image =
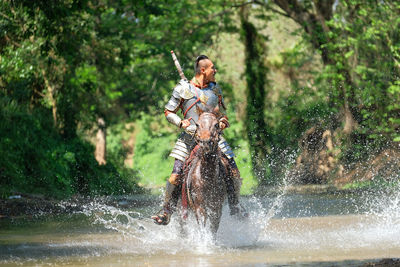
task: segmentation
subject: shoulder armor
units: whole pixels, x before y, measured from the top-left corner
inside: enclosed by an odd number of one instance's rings
[[[222,91],[220,87],[217,83],[213,83],[212,87],[213,91],[218,97],[219,101],[219,105],[222,106],[223,109],[226,110],[226,108],[222,94]],[[221,112],[224,114],[225,114],[225,112]]]
[[[192,92],[191,87],[192,85],[186,80],[182,79],[174,89],[173,94],[174,97],[178,98],[189,99],[193,97],[194,97],[194,93]]]
[[[213,82],[211,84],[210,82],[210,87],[211,87],[215,95],[220,96],[218,95],[222,95],[222,91],[218,84]]]

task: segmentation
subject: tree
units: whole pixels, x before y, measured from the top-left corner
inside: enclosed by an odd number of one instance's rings
[[[264,63],[266,52],[265,40],[258,32],[256,28],[249,19],[249,6],[243,6],[240,11],[241,29],[241,37],[245,45],[245,74],[247,85],[247,96],[246,117],[245,122],[250,149],[253,168],[253,172],[257,178],[259,182],[264,182],[268,181],[267,177],[267,168],[268,164],[267,160],[268,152],[268,148],[271,144],[270,133],[264,117],[266,90],[268,84],[267,77],[268,69]]]
[[[53,131],[38,122],[50,112],[53,122],[49,125],[59,136],[51,134],[57,142],[64,141],[54,146],[54,150],[66,144],[78,149],[79,139],[95,126],[97,118],[103,118],[108,127],[119,123],[138,118],[142,112],[153,113],[162,111],[161,104],[169,95],[172,88],[178,79],[170,55],[170,50],[176,48],[184,67],[194,59],[201,47],[212,43],[211,36],[223,26],[219,19],[229,20],[223,11],[224,1],[218,1],[211,5],[211,1],[131,1],[127,0],[113,1],[106,0],[80,1],[61,0],[61,1],[24,1],[2,1],[0,8],[0,75],[1,101],[7,104],[10,110],[17,104],[18,109],[35,115],[25,114],[44,131]],[[63,186],[68,186],[71,180],[76,179],[77,188],[83,192],[88,193],[93,183],[92,162],[86,162],[82,155],[88,151],[86,146],[79,158],[73,156],[75,151],[65,157],[70,160],[59,168],[65,170],[58,178],[49,170],[49,180],[54,181],[63,180]],[[44,145],[42,154],[24,147],[20,152],[41,155],[27,167],[32,174],[46,162],[42,155],[52,152]],[[15,123],[21,126],[11,129],[17,131],[27,130],[22,120]],[[18,176],[13,166],[7,166],[7,175]],[[73,170],[80,173],[71,177],[64,177]],[[69,167],[83,158],[81,166]],[[1,147],[6,147],[11,141],[7,139],[3,142]],[[35,177],[31,181],[37,181],[42,185],[39,181],[43,177]],[[111,170],[114,166],[107,164],[106,169]],[[5,116],[11,118],[11,113],[7,111]],[[59,154],[54,152],[57,161]],[[12,142],[18,145],[18,139]]]
[[[299,24],[307,35],[307,38],[316,50],[320,52],[322,60],[325,66],[329,66],[334,68],[335,74],[331,78],[331,82],[333,86],[339,93],[337,98],[331,96],[330,101],[331,106],[336,106],[338,102],[343,104],[339,107],[343,113],[342,118],[344,122],[343,132],[349,134],[355,129],[356,123],[355,118],[358,112],[354,100],[354,94],[355,86],[349,71],[348,61],[340,60],[344,58],[347,51],[338,47],[329,44],[337,42],[335,32],[330,26],[329,21],[333,18],[334,0],[323,1],[311,0],[307,1],[287,0],[276,0],[273,2],[283,10],[283,15],[291,18]]]

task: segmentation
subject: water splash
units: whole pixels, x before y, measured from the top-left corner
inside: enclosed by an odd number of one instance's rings
[[[378,195],[368,201],[369,205],[370,214],[372,214],[379,218],[381,222],[388,226],[393,226],[400,225],[400,182],[392,188],[390,188],[385,190],[383,189],[379,191]]]
[[[360,251],[390,251],[386,248],[393,248],[393,251],[397,251],[400,247],[400,186],[394,188],[382,190],[377,193],[365,192],[358,201],[358,210],[364,212],[357,214],[343,214],[314,217],[292,218],[284,218],[277,220],[267,226],[265,233],[260,240],[260,244],[262,243],[283,249],[292,250],[333,251],[355,251],[355,253],[360,253]]]
[[[215,239],[208,228],[204,228],[199,226],[193,217],[190,217],[185,228],[185,235],[182,235],[182,229],[177,218],[180,214],[174,214],[169,225],[165,226],[159,226],[154,224],[147,211],[143,213],[136,211],[124,210],[104,203],[104,201],[93,201],[82,206],[84,210],[79,212],[92,219],[92,223],[112,232],[118,234],[119,241],[124,242],[122,249],[117,243],[110,247],[110,248],[123,253],[142,253],[151,254],[160,253],[175,254],[186,251],[197,254],[212,254],[223,249],[233,249],[258,246],[271,219],[284,207],[286,188],[290,185],[291,179],[287,178],[278,189],[276,196],[269,201],[267,205],[257,197],[252,197],[242,200],[242,204],[249,214],[249,217],[245,219],[238,219],[229,215],[229,209],[226,204],[224,207],[219,230]]]
[[[124,200],[117,203],[99,199],[80,206],[81,210],[75,213],[80,221],[82,219],[89,224],[83,227],[79,221],[78,231],[65,231],[49,233],[46,229],[36,235],[21,236],[22,245],[7,245],[7,254],[0,254],[0,262],[16,263],[31,260],[35,263],[51,262],[53,258],[59,258],[62,264],[76,258],[84,263],[86,258],[90,262],[98,258],[105,260],[123,259],[122,264],[138,260],[144,265],[149,258],[159,265],[166,258],[172,259],[179,265],[188,265],[187,257],[202,266],[221,266],[223,262],[233,263],[234,257],[249,262],[257,256],[261,263],[267,259],[273,262],[303,261],[314,260],[328,257],[333,261],[357,256],[365,259],[400,256],[399,191],[397,187],[390,193],[383,192],[379,195],[365,194],[364,204],[368,200],[368,209],[360,214],[333,214],[327,213],[322,216],[299,216],[285,211],[295,203],[295,208],[311,210],[322,207],[307,201],[299,202],[299,198],[289,195],[284,185],[290,185],[291,177],[287,177],[286,183],[282,184],[277,195],[270,197],[253,197],[241,199],[243,204],[250,215],[247,220],[237,220],[229,216],[229,207],[224,206],[221,224],[215,240],[208,229],[199,227],[192,217],[188,223],[186,235],[182,235],[180,226],[177,218],[178,214],[174,214],[170,224],[166,226],[155,225],[149,217],[154,211],[155,202],[141,206],[124,204],[124,209],[119,206]],[[59,224],[66,227],[75,227],[73,214],[70,221],[50,221],[54,228],[59,228]],[[326,195],[318,199],[327,205],[350,204],[346,201],[331,202]],[[71,202],[59,205],[72,206]],[[14,235],[12,243],[17,242]]]
[[[277,251],[288,253],[325,253],[324,251],[355,251],[377,249],[377,250],[389,247],[400,249],[400,185],[389,192],[381,191],[378,195],[367,192],[362,196],[353,195],[352,202],[339,196],[340,201],[331,201],[330,196],[322,196],[317,199],[304,196],[293,196],[287,193],[296,176],[288,172],[282,183],[271,196],[242,198],[242,203],[249,214],[249,219],[239,220],[230,216],[228,206],[224,205],[220,227],[215,239],[208,228],[199,227],[194,218],[190,217],[186,227],[186,234],[182,234],[178,218],[179,214],[174,214],[170,224],[166,226],[155,225],[149,216],[154,212],[154,202],[144,208],[127,204],[122,208],[117,204],[101,199],[92,201],[80,206],[81,210],[75,213],[83,215],[90,220],[91,227],[97,226],[101,229],[100,234],[93,234],[80,238],[73,238],[67,242],[50,242],[49,247],[62,248],[72,253],[86,253],[90,256],[97,255],[132,255],[149,257],[189,255],[205,257],[255,249],[261,249],[270,254]],[[356,212],[331,213],[330,205],[356,205]],[[289,209],[298,210],[297,214],[288,212]],[[323,214],[314,211],[314,209],[323,209]],[[74,206],[70,203],[60,203],[59,205]],[[346,210],[343,206],[339,210]],[[157,202],[161,202],[161,196]]]

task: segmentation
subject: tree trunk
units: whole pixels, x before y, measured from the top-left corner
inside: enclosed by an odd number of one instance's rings
[[[57,103],[55,97],[55,86],[50,83],[49,79],[48,79],[45,71],[43,70],[42,69],[42,73],[46,88],[48,92],[49,101],[50,101],[52,108],[52,112],[54,127],[57,127]]]
[[[291,18],[299,24],[309,36],[310,41],[314,48],[321,52],[321,57],[324,65],[335,65],[336,61],[332,58],[331,53],[342,54],[342,58],[346,58],[344,56],[345,51],[329,51],[326,47],[327,42],[335,42],[329,36],[330,28],[325,23],[333,18],[333,8],[335,0],[312,0],[310,7],[307,7],[303,1],[293,0],[274,0],[273,2],[283,10],[286,16]],[[350,74],[350,68],[346,62],[343,62],[343,69],[339,71],[342,76],[345,77],[345,81],[340,86],[340,99],[342,102],[342,120],[344,123],[344,133],[348,134],[353,131],[357,124],[355,116],[358,112],[354,107],[352,110],[352,105],[354,101],[354,89],[355,87]],[[336,98],[330,101],[337,102]]]
[[[267,178],[267,156],[269,135],[264,118],[264,113],[265,107],[264,103],[266,95],[265,90],[265,85],[267,84],[266,75],[268,70],[264,63],[266,51],[263,40],[259,36],[255,27],[248,19],[248,11],[247,7],[242,7],[240,14],[241,22],[241,36],[245,46],[245,73],[247,84],[247,102],[246,113],[247,117],[245,123],[247,130],[253,168],[253,173],[260,183],[265,183]]]
[[[98,124],[98,130],[96,136],[96,142],[95,157],[99,165],[105,165],[106,163],[106,126],[105,122],[103,118],[99,118],[97,122]]]

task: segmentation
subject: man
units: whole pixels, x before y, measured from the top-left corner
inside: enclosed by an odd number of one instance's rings
[[[199,115],[196,106],[203,110],[207,107],[214,108],[218,106],[219,110],[223,115],[219,122],[219,126],[222,130],[229,127],[228,119],[224,113],[225,109],[221,90],[216,83],[215,78],[217,71],[212,61],[206,55],[200,55],[195,62],[195,77],[189,82],[183,78],[175,88],[169,101],[166,105],[164,112],[167,120],[178,127],[185,129],[179,136],[174,148],[170,154],[175,160],[174,166],[170,177],[167,182],[164,202],[162,211],[157,215],[151,217],[155,223],[165,225],[169,223],[171,215],[175,208],[180,195],[184,162],[196,144],[192,136],[195,131]],[[239,198],[241,183],[240,173],[234,160],[234,155],[231,149],[223,137],[221,137],[219,143],[219,147],[228,160],[231,172],[230,179],[226,179],[228,195],[228,200],[231,215],[240,215]],[[181,108],[183,115],[183,121],[176,113]]]

